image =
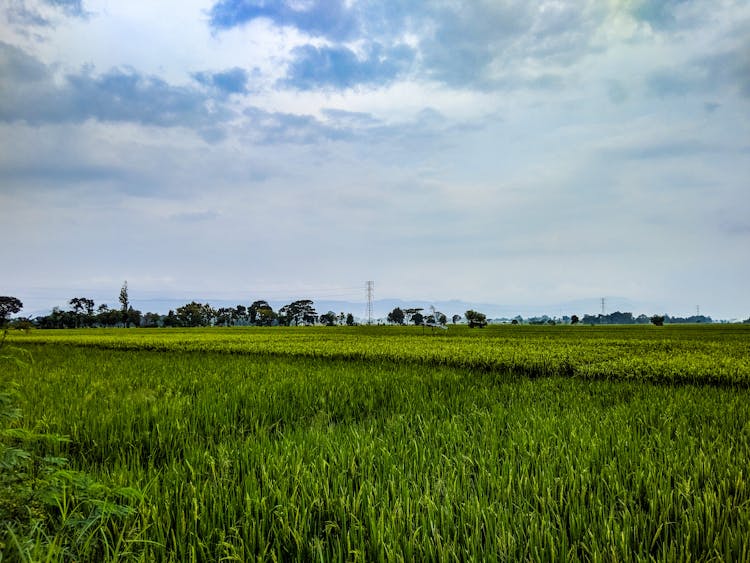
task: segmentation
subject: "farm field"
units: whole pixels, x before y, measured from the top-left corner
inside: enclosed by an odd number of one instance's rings
[[[73,489],[58,494],[50,517],[27,535],[4,533],[1,560],[283,561],[680,560],[750,560],[750,328],[728,325],[664,327],[490,327],[479,331],[457,326],[434,334],[417,328],[359,327],[351,328],[37,331],[10,335],[7,344],[23,362],[2,362],[5,377],[18,383],[16,401],[25,418],[8,424],[67,436],[69,441],[34,446],[99,482],[110,511]],[[78,506],[87,518],[67,518]]]

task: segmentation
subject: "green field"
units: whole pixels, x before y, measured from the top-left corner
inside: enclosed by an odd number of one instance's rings
[[[4,450],[18,446],[17,427],[69,437],[66,443],[40,439],[24,444],[46,476],[62,474],[50,495],[28,490],[29,506],[39,507],[37,520],[23,525],[5,516],[1,560],[284,561],[419,561],[548,560],[631,561],[750,560],[750,327],[724,325],[655,327],[489,327],[480,331],[457,327],[435,333],[418,328],[367,327],[37,331],[10,335],[2,354],[22,360],[2,362],[4,379],[19,384],[14,400],[25,418],[4,422]],[[97,484],[76,484],[71,470],[83,472]]]

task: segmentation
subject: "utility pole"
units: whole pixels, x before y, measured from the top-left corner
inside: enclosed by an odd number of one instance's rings
[[[367,315],[367,324],[370,325],[372,324],[373,309],[374,287],[374,281],[367,281],[366,284],[367,308],[366,317]]]

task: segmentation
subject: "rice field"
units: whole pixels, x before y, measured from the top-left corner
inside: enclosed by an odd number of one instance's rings
[[[3,361],[4,378],[19,385],[14,399],[24,418],[7,422],[6,428],[67,437],[65,441],[39,440],[27,448],[93,480],[99,489],[59,486],[36,524],[23,530],[6,520],[0,561],[574,561],[750,561],[750,491],[746,485],[750,454],[750,329],[741,326],[623,327],[506,327],[471,330],[459,327],[435,334],[418,328],[358,327],[351,328],[37,331],[8,337],[21,362]],[[6,431],[3,448],[15,445]]]

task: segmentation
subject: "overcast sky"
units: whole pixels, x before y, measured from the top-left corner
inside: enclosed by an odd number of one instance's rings
[[[363,301],[365,280],[374,280],[376,297],[435,300],[459,299],[515,306],[564,303],[604,297],[629,303],[636,312],[701,313],[723,317],[750,317],[750,4],[745,0],[438,1],[386,0],[128,0],[0,0],[0,294],[18,296],[31,309],[63,304],[78,294],[115,304],[123,279],[128,281],[131,298],[212,296],[231,299],[338,298]]]

